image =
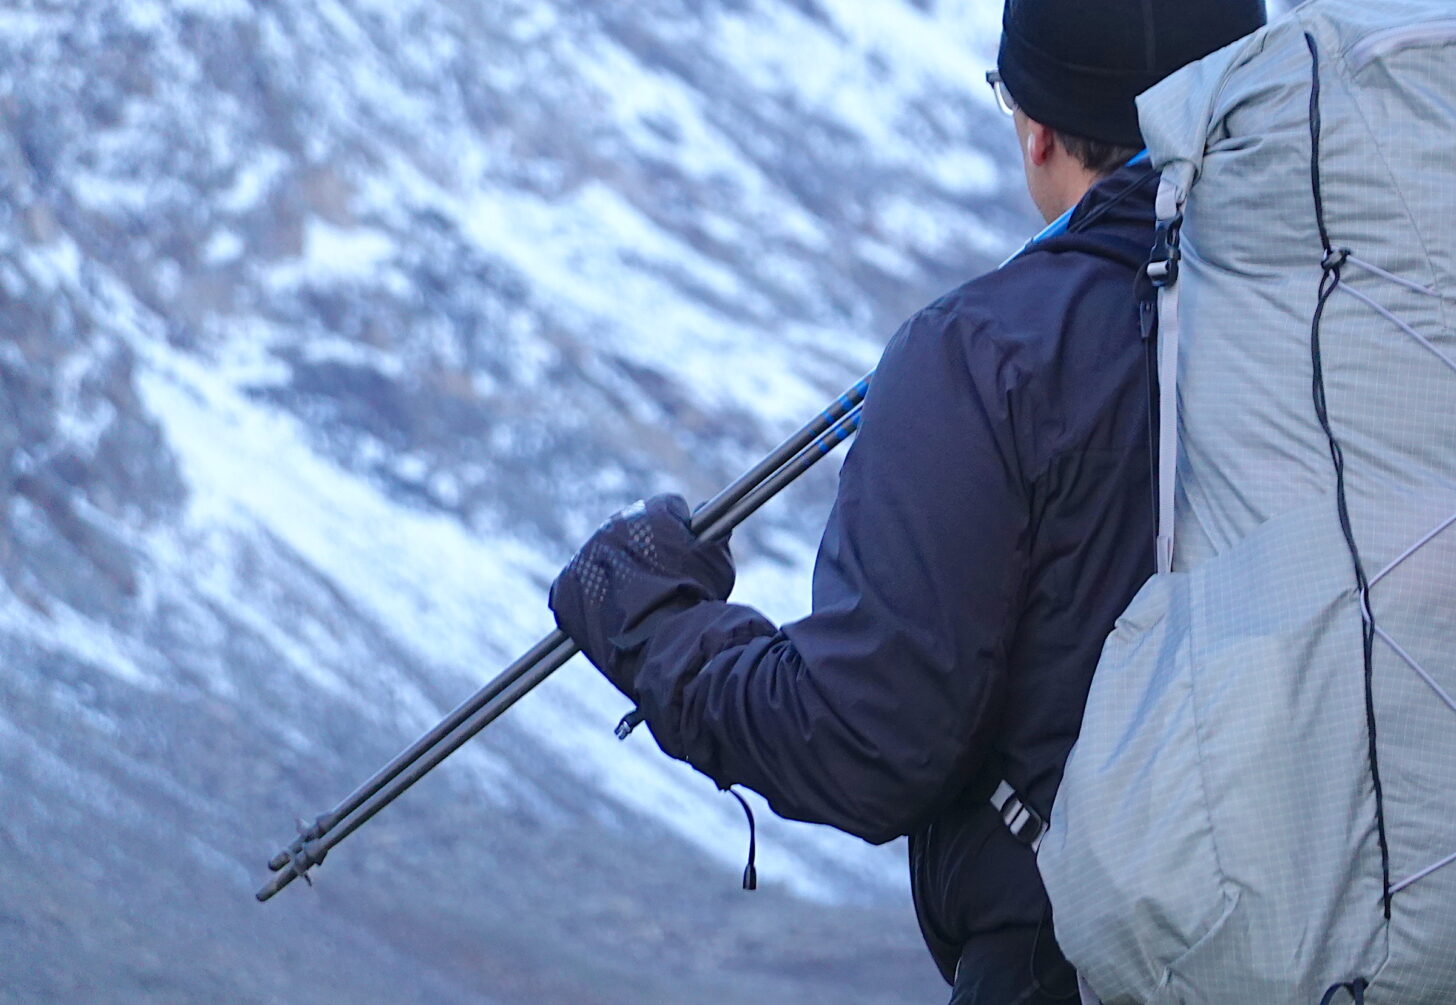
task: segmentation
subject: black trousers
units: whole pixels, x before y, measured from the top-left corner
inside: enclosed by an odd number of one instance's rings
[[[1075,971],[1063,958],[1054,943],[1050,923],[1042,926],[1011,929],[979,936],[964,948],[956,974],[950,1005],[1075,1005],[1080,1001]]]

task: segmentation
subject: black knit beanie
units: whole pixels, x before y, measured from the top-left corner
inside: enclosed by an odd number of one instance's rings
[[[1267,22],[1263,0],[1006,0],[998,70],[1015,102],[1034,120],[1068,134],[1129,147],[1143,146],[1134,98],[1176,70],[1258,29]]]

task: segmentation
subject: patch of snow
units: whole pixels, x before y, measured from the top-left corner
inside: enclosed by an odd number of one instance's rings
[[[953,148],[932,154],[922,162],[924,168],[946,191],[962,195],[981,195],[994,192],[1003,173],[984,152],[968,148]]]
[[[80,204],[93,210],[114,212],[118,210],[127,210],[137,213],[144,212],[155,203],[157,184],[153,181],[141,181],[119,176],[113,173],[89,172],[78,172],[72,191]]]
[[[8,590],[0,590],[0,628],[28,638],[41,648],[61,652],[106,672],[124,683],[145,691],[156,691],[161,685],[154,670],[145,667],[140,658],[143,654],[135,640],[120,632],[83,616],[66,606],[55,604],[42,614],[24,605]]]
[[[69,235],[63,233],[47,244],[30,246],[22,258],[32,277],[41,281],[50,289],[79,286],[81,280],[83,257],[78,247]]]
[[[18,41],[27,41],[38,36],[52,34],[64,21],[62,15],[45,13],[37,11],[9,9],[0,11],[0,35]]]
[[[211,265],[221,265],[235,260],[245,251],[245,243],[235,231],[228,229],[219,229],[212,234],[203,249],[202,258],[205,263]]]
[[[267,271],[266,280],[273,289],[280,291],[315,282],[363,281],[373,279],[397,254],[397,244],[388,234],[368,227],[339,227],[312,216],[306,223],[302,253],[298,258],[279,262]]]
[[[259,203],[288,168],[291,162],[283,152],[271,147],[264,147],[249,160],[238,165],[231,186],[226,190],[215,195],[212,202],[223,210],[232,213],[243,213],[253,208]]]
[[[372,369],[384,376],[393,379],[400,379],[406,376],[404,362],[397,354],[360,342],[334,336],[318,336],[307,339],[297,350],[304,361],[314,364],[329,362]],[[280,371],[280,377],[288,372]]]
[[[932,204],[902,195],[888,195],[876,207],[877,221],[881,230],[895,240],[917,248],[924,254],[933,255],[939,250],[970,239],[976,246],[999,255],[1012,253],[1020,245],[1005,234],[991,230],[974,215],[943,202]]]

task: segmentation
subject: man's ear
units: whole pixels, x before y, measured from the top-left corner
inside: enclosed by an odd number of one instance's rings
[[[1042,168],[1051,158],[1057,145],[1056,132],[1051,128],[1028,118],[1025,134],[1025,141],[1027,158],[1032,165]]]

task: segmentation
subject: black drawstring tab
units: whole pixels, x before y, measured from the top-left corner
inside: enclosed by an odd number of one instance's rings
[[[757,890],[756,851],[756,823],[752,810],[744,798],[730,788],[723,788],[738,801],[746,815],[749,828],[749,837],[748,860],[743,876],[743,889],[749,891]],[[619,740],[626,740],[635,729],[645,721],[645,716],[639,708],[634,709],[620,720],[615,729],[615,734]],[[305,873],[299,872],[307,879]]]
[[[1368,983],[1363,977],[1352,982],[1337,984],[1328,989],[1323,996],[1320,1005],[1332,1005],[1335,997],[1342,990],[1349,992],[1355,1005],[1364,1005],[1365,999],[1364,991],[1368,988]]]
[[[757,890],[756,851],[756,823],[752,810],[745,799],[730,788],[723,789],[737,800],[745,812],[749,828],[749,843],[747,864],[743,874],[743,889],[749,891]],[[635,729],[645,721],[645,716],[640,709],[634,709],[620,720],[615,729],[615,734],[619,740],[626,740]],[[300,872],[307,880],[307,876]]]
[[[619,741],[625,741],[637,727],[645,721],[645,716],[639,708],[635,708],[623,717],[615,728],[615,735]]]
[[[747,801],[740,795],[731,789],[724,789],[739,802],[745,812],[749,828],[749,839],[748,860],[743,876],[743,889],[747,891],[757,890],[756,853],[756,825],[754,815]]]

